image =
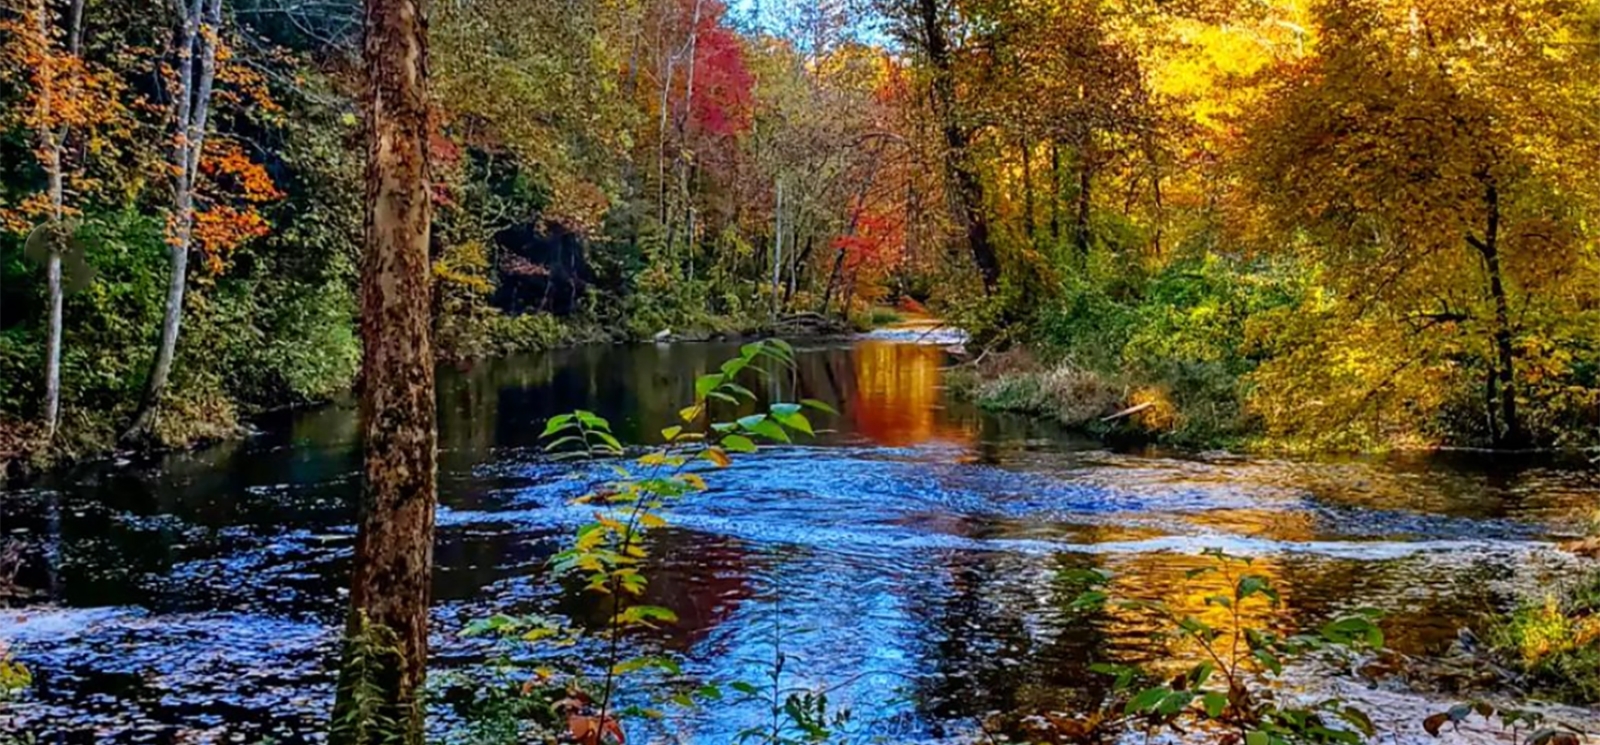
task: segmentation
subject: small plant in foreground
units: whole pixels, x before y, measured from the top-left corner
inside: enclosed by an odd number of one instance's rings
[[[765,411],[723,421],[712,418],[713,401],[741,407],[756,403],[756,394],[737,381],[743,374],[770,375],[759,363],[764,360],[792,366],[793,349],[777,339],[743,345],[738,356],[722,364],[719,371],[695,379],[695,402],[679,411],[680,423],[661,430],[664,443],[626,462],[626,450],[604,418],[583,409],[551,418],[543,432],[547,450],[565,458],[607,459],[614,478],[574,502],[595,507],[591,521],[579,528],[572,545],[552,558],[551,567],[558,576],[575,576],[584,582],[584,591],[606,596],[611,603],[598,658],[585,666],[598,671],[598,683],[588,684],[576,679],[562,687],[550,670],[535,670],[520,689],[523,695],[538,698],[541,713],[547,696],[535,692],[560,687],[566,694],[549,706],[570,738],[584,745],[624,742],[623,718],[661,718],[662,712],[641,707],[617,708],[616,697],[621,677],[650,668],[674,675],[679,672],[677,661],[662,655],[629,656],[623,646],[627,633],[677,621],[671,609],[638,602],[649,582],[641,569],[649,554],[645,539],[648,531],[669,525],[662,513],[672,501],[708,488],[695,466],[727,467],[736,455],[757,452],[759,442],[791,443],[793,436],[815,434],[804,408],[834,413],[830,406],[814,400],[770,404]],[[546,619],[499,616],[472,624],[464,633],[493,636],[519,644],[571,642],[573,632]],[[790,720],[812,724],[826,712],[826,702],[793,697],[784,708]],[[673,698],[682,705],[723,700],[722,685],[710,682]],[[747,682],[725,684],[738,693],[759,691]],[[501,655],[502,671],[516,668],[509,656]],[[763,742],[789,742],[774,731]]]
[[[1187,640],[1199,648],[1199,660],[1182,673],[1164,680],[1139,667],[1097,663],[1090,670],[1114,677],[1113,687],[1120,710],[1099,719],[1101,726],[1141,727],[1150,733],[1165,727],[1181,733],[1185,725],[1220,726],[1226,731],[1222,743],[1252,745],[1352,745],[1376,734],[1368,715],[1336,697],[1307,705],[1279,696],[1271,685],[1289,662],[1321,651],[1344,652],[1382,648],[1385,638],[1375,622],[1376,612],[1366,610],[1334,619],[1312,634],[1281,635],[1262,625],[1251,625],[1246,609],[1276,612],[1282,601],[1268,577],[1250,571],[1252,560],[1208,549],[1213,565],[1190,570],[1186,575],[1188,582],[1209,574],[1220,574],[1226,581],[1226,591],[1204,597],[1205,606],[1221,608],[1229,620],[1225,631],[1161,602],[1114,599],[1108,591],[1112,573],[1098,569],[1072,571],[1069,577],[1085,587],[1070,607],[1077,612],[1090,612],[1109,606],[1152,613],[1169,627],[1171,638]]]
[[[1537,711],[1498,707],[1485,701],[1456,704],[1446,711],[1432,714],[1423,721],[1423,728],[1432,736],[1439,737],[1444,727],[1448,725],[1454,732],[1475,713],[1487,720],[1498,718],[1500,725],[1511,732],[1512,742],[1524,745],[1579,745],[1585,735],[1582,731],[1563,723],[1550,724],[1543,713]],[[1529,733],[1524,740],[1520,735],[1524,729]]]

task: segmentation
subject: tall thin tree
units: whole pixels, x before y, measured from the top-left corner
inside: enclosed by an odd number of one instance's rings
[[[436,490],[435,388],[429,330],[431,194],[429,189],[426,0],[366,0],[364,31],[366,166],[365,247],[361,267],[363,359],[360,405],[364,451],[363,481],[346,650],[335,706],[334,739],[335,743],[422,742],[423,711],[419,701],[425,675]]]
[[[217,54],[222,26],[221,0],[172,0],[179,21],[176,48],[178,78],[174,97],[175,133],[170,165],[174,178],[174,200],[168,226],[168,235],[171,269],[160,339],[142,401],[123,437],[124,441],[144,437],[150,430],[171,372],[179,336],[187,278],[188,259],[192,248],[196,194],[200,166],[208,124],[210,104],[216,76]]]

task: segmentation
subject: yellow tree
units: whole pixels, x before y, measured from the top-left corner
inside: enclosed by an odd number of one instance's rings
[[[1563,322],[1594,300],[1589,221],[1583,213],[1594,204],[1593,164],[1600,155],[1600,131],[1592,113],[1600,109],[1600,61],[1588,42],[1583,7],[1572,0],[1412,3],[1405,0],[1329,0],[1316,8],[1319,54],[1272,70],[1284,82],[1252,131],[1248,164],[1256,196],[1282,228],[1304,229],[1303,239],[1291,242],[1319,267],[1338,296],[1316,316],[1328,331],[1308,348],[1350,364],[1360,394],[1347,399],[1346,421],[1366,407],[1389,403],[1438,407],[1452,395],[1404,389],[1396,381],[1482,392],[1485,435],[1498,446],[1517,446],[1527,441],[1522,411],[1530,381],[1518,371],[1527,359],[1546,372],[1552,360],[1537,357],[1573,332]],[[1308,361],[1291,353],[1263,372],[1270,378]],[[1386,340],[1398,358],[1380,361],[1357,353]],[[1349,344],[1350,356],[1333,352]]]

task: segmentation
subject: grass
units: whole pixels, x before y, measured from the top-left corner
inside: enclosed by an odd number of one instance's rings
[[[1214,448],[1237,447],[1240,441],[1240,422],[1237,408],[1219,403],[1211,387],[1191,385],[1185,379],[1134,375],[1124,372],[1109,372],[1067,361],[1040,363],[1024,350],[1015,349],[975,366],[953,371],[946,381],[954,392],[988,410],[1026,414],[1054,420],[1070,428],[1096,435],[1132,436],[1187,447]]]
[[[879,327],[899,323],[903,321],[905,317],[902,313],[895,309],[886,307],[873,307],[868,312],[868,323],[873,327]]]

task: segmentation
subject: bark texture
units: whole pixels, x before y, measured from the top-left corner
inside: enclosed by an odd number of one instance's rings
[[[335,708],[335,743],[422,742],[421,690],[425,677],[434,526],[436,461],[435,388],[429,330],[430,283],[429,250],[431,209],[427,147],[429,129],[425,6],[421,0],[366,0],[364,56],[367,80],[364,95],[367,146],[365,244],[361,267],[363,362],[360,401],[364,455],[364,473],[346,652]],[[358,645],[368,645],[368,664],[351,664]]]

